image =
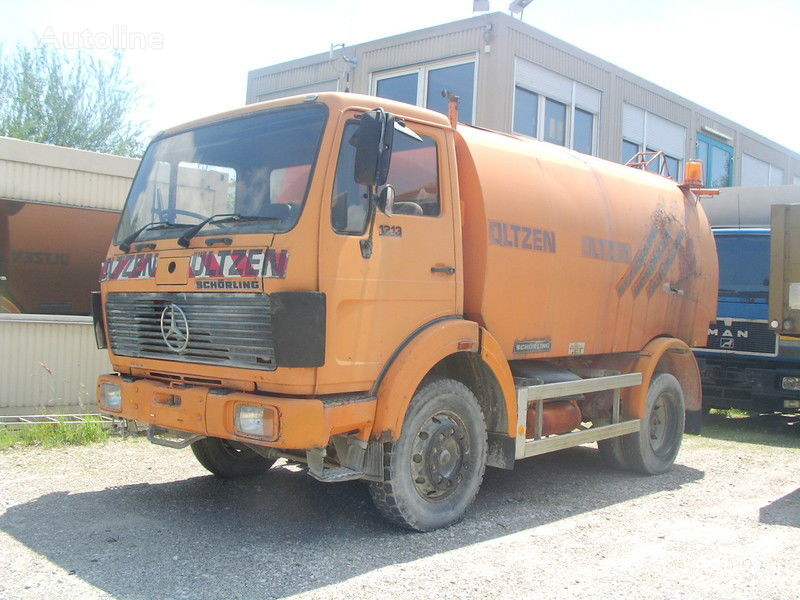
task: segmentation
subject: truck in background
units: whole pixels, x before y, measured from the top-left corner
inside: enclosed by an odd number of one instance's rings
[[[690,347],[703,340],[716,308],[717,258],[708,220],[690,186],[542,142],[457,124],[453,103],[450,116],[382,98],[333,92],[264,102],[171,129],[156,137],[144,155],[103,268],[94,312],[99,346],[108,347],[114,373],[98,378],[97,401],[103,412],[147,423],[150,441],[174,448],[191,447],[199,462],[219,477],[262,474],[280,457],[303,465],[319,481],[367,480],[376,507],[393,523],[423,532],[459,521],[479,490],[486,465],[509,469],[520,459],[594,441],[612,465],[652,474],[670,470],[680,446],[686,415],[701,410],[699,370]],[[184,189],[194,178],[218,183]]]
[[[135,159],[21,140],[0,136],[0,313],[89,315],[91,310],[88,294],[97,287],[97,265],[105,257],[109,238],[115,230],[126,193],[139,162]]]
[[[91,311],[89,292],[96,287],[98,265],[107,250],[108,239],[114,234],[119,218],[118,212],[77,207],[0,199],[0,312],[39,314],[89,315]]]
[[[781,280],[771,268],[771,209],[773,205],[800,203],[800,186],[721,188],[719,195],[703,197],[702,202],[712,226],[719,256],[719,295],[717,317],[710,327],[707,345],[695,349],[702,378],[704,408],[737,409],[760,412],[795,411],[800,407],[800,337],[778,334],[770,316],[770,289],[773,284],[780,288]]]

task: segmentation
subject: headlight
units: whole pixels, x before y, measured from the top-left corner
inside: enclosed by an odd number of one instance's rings
[[[99,401],[101,406],[109,410],[117,411],[121,410],[122,399],[121,396],[121,389],[119,385],[113,383],[103,382],[100,387]]]
[[[275,415],[275,409],[257,406],[238,404],[235,410],[235,421],[234,423],[237,433],[247,436],[257,437],[267,439],[274,439],[276,430]]]

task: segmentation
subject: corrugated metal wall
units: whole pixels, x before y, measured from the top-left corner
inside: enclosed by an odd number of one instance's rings
[[[137,159],[109,155],[0,137],[0,197],[14,200],[61,204],[67,206],[83,207],[118,211],[122,209],[131,180],[139,163]]]
[[[107,351],[96,349],[91,318],[63,316],[0,314],[0,415],[75,413],[73,412],[97,412],[94,400],[94,388],[97,375],[111,371]]]

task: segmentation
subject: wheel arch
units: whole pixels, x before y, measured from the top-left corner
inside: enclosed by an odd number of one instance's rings
[[[445,377],[461,382],[475,394],[486,419],[487,431],[507,435],[514,435],[516,420],[515,392],[510,369],[495,340],[474,322],[460,319],[452,319],[433,323],[418,332],[402,346],[377,384],[377,405],[372,437],[386,441],[394,440],[399,437],[409,404],[421,384],[430,377]]]
[[[634,372],[642,372],[642,384],[632,389],[629,393],[629,411],[635,418],[643,418],[647,411],[647,398],[650,384],[655,374],[663,372],[671,374],[678,380],[684,395],[685,407],[687,411],[700,411],[702,401],[702,390],[699,369],[694,354],[686,343],[676,338],[660,337],[650,341],[641,352],[634,368]]]

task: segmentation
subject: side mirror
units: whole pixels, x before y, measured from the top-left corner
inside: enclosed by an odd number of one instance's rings
[[[388,185],[382,189],[378,198],[377,206],[386,216],[391,217],[393,216],[393,209],[395,198],[395,190],[393,186]]]
[[[354,178],[357,183],[370,187],[384,185],[388,175],[392,150],[394,127],[394,116],[388,113],[381,108],[376,108],[361,115],[359,126],[350,143],[356,147],[356,152],[354,170]]]

